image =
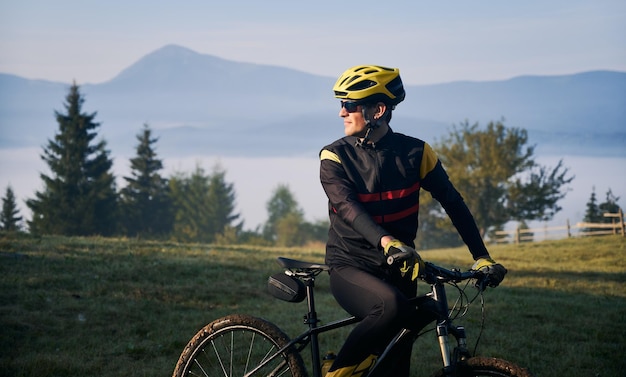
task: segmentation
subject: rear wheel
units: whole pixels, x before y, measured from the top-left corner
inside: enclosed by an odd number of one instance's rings
[[[456,374],[452,374],[452,376],[459,377],[532,377],[532,374],[525,368],[520,367],[508,361],[495,358],[481,357],[473,357],[458,363]],[[443,371],[439,371],[433,375],[436,377],[447,376]]]
[[[272,357],[281,348],[289,342],[289,338],[275,325],[262,319],[246,315],[230,315],[214,321],[204,327],[190,340],[180,357],[173,373],[173,377],[193,376],[216,377],[242,377]],[[253,376],[283,376],[302,377],[307,376],[303,361],[299,353],[294,348],[289,348],[282,353],[261,367]]]

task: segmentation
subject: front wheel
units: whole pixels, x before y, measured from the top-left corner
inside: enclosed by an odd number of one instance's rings
[[[262,319],[246,315],[230,315],[214,321],[202,328],[189,342],[182,353],[173,372],[173,377],[194,376],[217,377],[241,377],[247,374],[272,357],[281,348],[289,342],[289,338],[275,325]],[[304,377],[306,373],[303,361],[299,353],[294,348],[287,348],[285,351],[261,367],[253,376],[281,376]]]
[[[459,377],[533,377],[531,373],[525,368],[520,367],[508,361],[495,358],[483,357],[472,357],[457,364],[456,372],[450,374],[450,376]],[[439,377],[448,376],[443,371],[439,371],[433,375],[435,377]]]

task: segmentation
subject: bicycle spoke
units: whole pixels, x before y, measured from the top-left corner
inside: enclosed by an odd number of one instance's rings
[[[204,376],[207,377],[208,377],[208,374],[204,369],[197,359],[193,361],[195,362],[195,363],[201,371]],[[190,374],[192,374],[191,372]],[[194,372],[193,374],[195,374]]]
[[[283,355],[275,355],[279,348],[265,337],[261,336],[255,332],[234,330],[225,332],[218,336],[211,338],[207,344],[208,348],[199,350],[198,354],[192,361],[194,368],[188,371],[188,375],[202,377],[216,377],[216,373],[224,377],[238,377],[247,375],[254,371],[253,375],[283,376],[292,374],[289,366]]]
[[[234,362],[233,364],[234,350],[234,340],[235,332],[233,331],[231,332],[230,341],[230,349],[229,347],[230,353],[230,376],[233,376],[233,370]]]
[[[251,358],[252,352],[254,345],[255,338],[256,334],[253,333],[251,339],[249,348],[246,362],[245,367],[245,373],[249,372],[248,371],[249,363]]]
[[[225,377],[227,377],[229,376],[224,365],[222,358],[218,350],[214,340],[211,340],[211,344],[215,354],[216,358],[219,363],[223,373]],[[196,358],[196,363],[198,362]]]

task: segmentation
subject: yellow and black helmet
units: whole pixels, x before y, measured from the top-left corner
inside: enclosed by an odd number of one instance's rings
[[[388,104],[394,106],[403,101],[405,97],[405,91],[399,73],[399,69],[370,65],[361,65],[350,68],[343,73],[336,82],[333,88],[335,97],[341,99],[363,102],[383,102]]]

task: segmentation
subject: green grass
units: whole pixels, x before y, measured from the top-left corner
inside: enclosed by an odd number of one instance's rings
[[[267,276],[281,270],[274,260],[278,255],[323,262],[323,246],[289,249],[237,246],[194,245],[97,238],[37,237],[25,235],[0,234],[0,376],[169,376],[185,344],[197,330],[212,320],[230,313],[247,313],[272,320],[292,336],[303,330],[302,318],[307,305],[286,303],[272,298],[266,293]],[[528,367],[538,376],[622,376],[626,367],[623,352],[626,348],[626,241],[623,237],[577,239],[492,247],[492,255],[511,270],[501,287],[486,293],[486,325],[478,350],[480,354],[500,357]],[[429,334],[415,344],[415,376],[427,376],[440,364],[435,338]],[[317,281],[317,308],[322,320],[328,321],[345,316],[328,292],[328,277],[322,274]],[[425,259],[448,266],[470,267],[469,253],[461,248],[422,252]],[[461,323],[466,324],[471,346],[478,335],[480,320],[480,305],[474,305]],[[322,352],[339,349],[347,330],[321,338]]]

